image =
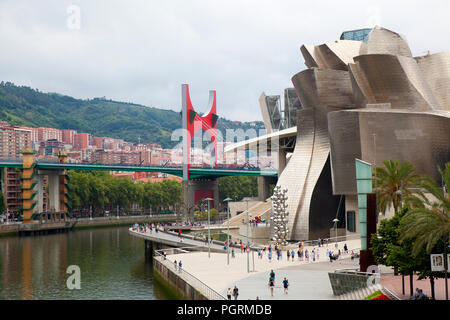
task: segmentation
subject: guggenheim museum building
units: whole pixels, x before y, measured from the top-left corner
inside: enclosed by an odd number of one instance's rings
[[[305,62],[306,69],[294,74],[291,79],[294,88],[285,88],[283,108],[279,96],[260,95],[259,101],[267,135],[232,145],[225,151],[253,148],[269,137],[277,137],[278,168],[279,172],[277,184],[287,190],[289,240],[304,240],[330,237],[334,219],[338,218],[338,229],[346,235],[359,234],[359,228],[355,165],[355,158],[381,167],[384,160],[411,161],[418,174],[426,174],[439,181],[440,177],[438,169],[450,160],[450,52],[434,53],[414,57],[404,36],[393,31],[380,27],[343,32],[339,40],[329,43],[301,46],[300,50]]]

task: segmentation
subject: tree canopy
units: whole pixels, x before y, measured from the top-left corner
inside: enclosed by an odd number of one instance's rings
[[[158,211],[162,208],[181,204],[181,183],[173,180],[164,180],[160,182],[147,183],[135,182],[130,178],[114,177],[105,172],[97,171],[68,170],[70,180],[69,187],[70,185],[69,195],[71,207],[75,210],[85,210],[91,207],[95,211],[102,211],[108,209],[113,210],[118,206],[123,209],[127,209],[133,204],[137,205],[143,210],[149,210]]]

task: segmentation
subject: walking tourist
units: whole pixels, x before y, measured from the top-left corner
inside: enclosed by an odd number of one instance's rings
[[[319,260],[319,249],[317,249],[315,253],[317,260]]]
[[[287,260],[289,263],[290,253],[289,249],[287,249],[287,250]]]
[[[301,252],[299,248],[297,252],[298,260],[299,262],[301,258]]]
[[[344,245],[344,252],[347,253],[348,253],[348,248],[346,242]]]
[[[227,292],[227,296],[228,300],[231,300],[232,294],[231,288],[228,288]]]
[[[272,260],[272,252],[270,251],[268,253],[268,257],[270,263]]]
[[[321,244],[321,239],[319,236],[318,241],[318,245],[320,248]]]
[[[237,300],[239,293],[239,291],[236,285],[233,290],[233,293],[232,294],[234,298],[234,300]]]
[[[308,263],[309,261],[309,253],[307,249],[305,251],[305,259]]]
[[[232,258],[235,258],[235,252],[233,247],[232,249],[232,253],[231,251],[232,255]]]
[[[287,278],[285,277],[283,281],[284,293],[287,294],[288,292],[288,288],[289,284]]]
[[[273,292],[274,286],[275,285],[273,280],[271,279],[269,279],[269,285],[268,283],[270,290],[271,296],[273,296]]]
[[[315,262],[315,250],[314,247],[311,253],[311,257],[313,262]]]
[[[275,274],[273,270],[271,270],[271,272],[269,274],[269,279],[272,279],[275,283]]]
[[[292,248],[291,253],[292,262],[294,262],[295,254],[294,250]]]
[[[178,266],[179,266],[179,271],[181,274],[182,268],[182,263],[180,259]]]
[[[177,268],[177,262],[175,259],[174,264],[175,271]]]

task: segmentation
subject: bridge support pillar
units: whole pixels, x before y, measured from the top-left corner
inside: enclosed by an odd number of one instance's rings
[[[37,195],[36,198],[37,204],[36,209],[37,207],[37,213],[39,214],[43,212],[44,212],[44,189],[45,191],[44,177],[43,175],[37,174],[36,177],[36,182],[35,191]]]
[[[154,249],[153,246],[153,242],[149,240],[144,240],[145,249],[144,247],[145,253],[145,260],[148,261],[152,261],[153,257],[153,253]]]
[[[58,212],[60,211],[60,207],[59,194],[60,196],[59,187],[59,175],[57,174],[51,174],[49,175],[48,176],[48,189],[49,207],[49,211]],[[57,173],[56,170],[55,173]]]
[[[204,198],[211,198],[215,200],[211,204],[210,208],[218,208],[219,200],[219,194],[218,179],[212,179],[211,180],[205,179],[193,179],[191,180],[186,180],[182,182],[184,215],[189,219],[192,219],[194,208],[197,205],[198,201]]]
[[[270,185],[272,184],[276,184],[277,182],[277,178],[273,177],[267,177],[261,176],[257,178],[258,188],[258,199],[259,201],[263,201],[270,197],[271,196],[270,191]]]
[[[37,199],[37,212],[40,213],[44,212],[44,201],[43,196],[44,190],[44,176],[47,176],[48,186],[48,206],[47,211],[51,212],[55,212],[59,214],[59,219],[67,220],[68,204],[67,205],[68,189],[68,178],[66,170],[38,170],[36,177],[37,181],[36,185]]]
[[[284,149],[279,148],[278,152],[278,177],[280,177],[282,173],[286,166],[287,162],[286,158],[287,154],[286,150]]]

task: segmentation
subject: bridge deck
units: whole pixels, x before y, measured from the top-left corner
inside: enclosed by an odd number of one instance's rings
[[[154,229],[151,233],[148,229],[146,233],[131,229],[130,227],[129,233],[135,236],[141,237],[141,238],[173,247],[181,247],[194,246],[208,248],[208,243],[200,239],[194,240],[192,236],[182,235],[181,239],[176,232],[165,232],[160,230],[157,233]],[[210,246],[211,251],[220,252],[226,252],[223,244],[218,244],[213,242]]]
[[[69,163],[45,162],[36,162],[36,168],[40,169],[61,170],[65,169],[88,170],[120,171],[137,172],[157,172],[170,174],[181,177],[183,175],[183,171],[182,167],[143,166],[120,164],[91,164]],[[191,178],[211,177],[234,176],[238,175],[247,176],[266,176],[275,177],[279,175],[276,170],[259,170],[248,168],[237,169],[219,168],[195,168],[190,167],[189,172]],[[6,160],[0,160],[0,167],[22,168],[22,163],[20,160],[14,160],[10,161]]]

